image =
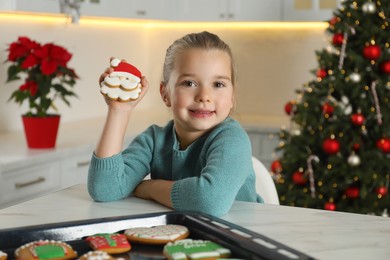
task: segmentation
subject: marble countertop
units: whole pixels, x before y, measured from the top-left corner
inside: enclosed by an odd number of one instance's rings
[[[220,218],[261,234],[318,259],[390,259],[390,218],[374,216],[290,207],[283,206],[235,202],[230,212]],[[100,203],[92,201],[87,192],[85,185],[78,185],[16,205],[0,210],[0,229],[87,219],[170,211],[170,209],[150,201],[143,200],[136,198],[128,198],[120,201],[105,203]]]

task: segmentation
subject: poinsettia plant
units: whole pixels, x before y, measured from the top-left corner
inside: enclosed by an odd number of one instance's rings
[[[59,98],[70,107],[68,97],[77,95],[72,91],[78,77],[74,70],[67,65],[72,56],[64,47],[51,43],[41,44],[27,37],[19,37],[16,41],[9,44],[7,62],[11,63],[7,72],[7,82],[18,80],[22,80],[22,84],[11,95],[9,100],[13,100],[20,105],[27,100],[29,104],[29,111],[25,114],[28,116],[37,116],[41,117],[49,115],[48,110],[51,108],[57,111],[54,100]]]

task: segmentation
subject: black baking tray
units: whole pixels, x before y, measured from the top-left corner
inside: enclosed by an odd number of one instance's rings
[[[136,215],[122,216],[66,222],[5,229],[0,230],[0,249],[8,254],[8,260],[14,259],[14,252],[16,248],[26,243],[42,239],[64,241],[70,244],[77,252],[79,256],[91,250],[84,238],[91,235],[99,233],[123,233],[124,230],[131,227],[149,227],[158,225],[175,224],[186,226],[190,231],[190,238],[197,239],[210,240],[230,249],[232,253],[231,258],[242,259],[314,259],[314,258],[260,234],[251,231],[242,227],[215,217],[205,214],[190,212],[173,212],[168,212]],[[130,252],[120,255],[120,257],[133,260],[154,259],[165,259],[162,253],[164,246],[156,246],[144,245],[132,243],[132,248]]]

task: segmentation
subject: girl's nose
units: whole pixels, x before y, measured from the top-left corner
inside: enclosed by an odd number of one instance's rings
[[[209,90],[207,88],[203,87],[199,87],[198,93],[197,93],[196,97],[196,101],[199,102],[210,102],[211,100],[211,94]]]

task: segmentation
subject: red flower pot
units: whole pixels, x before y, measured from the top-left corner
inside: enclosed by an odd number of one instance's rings
[[[60,115],[50,115],[46,117],[22,116],[22,117],[27,144],[29,148],[54,148],[56,144],[56,140],[59,126]]]

